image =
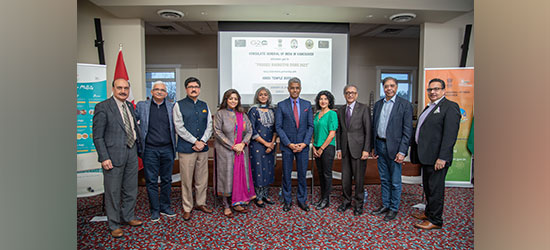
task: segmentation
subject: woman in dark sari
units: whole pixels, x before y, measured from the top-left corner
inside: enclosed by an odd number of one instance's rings
[[[257,196],[254,203],[259,207],[264,207],[265,203],[270,204],[275,204],[269,197],[269,185],[274,182],[275,153],[276,139],[274,114],[274,110],[271,104],[271,93],[267,88],[261,87],[256,92],[254,99],[254,104],[248,112],[248,116],[252,126],[252,140],[250,144],[250,160],[255,189]]]

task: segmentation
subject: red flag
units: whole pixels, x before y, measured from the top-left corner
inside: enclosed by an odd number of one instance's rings
[[[114,80],[119,79],[124,79],[128,81],[129,81],[128,73],[127,72],[124,61],[122,51],[122,47],[121,47],[118,54],[116,65],[115,69]],[[134,108],[134,110],[136,106],[134,102],[134,98],[132,93],[132,89],[130,87],[129,95],[127,99],[127,101],[131,102],[133,104]],[[144,168],[143,163],[141,158],[138,158],[138,171]]]

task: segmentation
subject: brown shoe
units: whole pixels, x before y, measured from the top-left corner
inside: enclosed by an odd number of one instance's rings
[[[138,220],[130,220],[127,224],[131,226],[140,226],[144,223],[142,221]]]
[[[248,213],[249,211],[249,210],[239,205],[235,206],[234,205],[234,210],[240,213]]]
[[[413,213],[412,215],[411,213],[411,216],[417,219],[422,220],[426,220],[428,219],[426,215],[424,214],[426,213],[416,213],[418,214]]]
[[[228,218],[232,218],[234,217],[233,213],[232,213],[230,208],[225,208],[223,212],[224,215]]]
[[[112,236],[112,237],[117,238],[119,238],[123,236],[123,230],[120,228],[116,228],[118,229],[113,230],[110,232]]]
[[[184,220],[186,221],[190,220],[191,216],[191,213],[189,212],[184,212],[183,217]]]
[[[435,229],[441,229],[441,226],[438,226],[431,223],[430,221],[424,220],[422,223],[416,224],[413,226],[420,229],[428,230]]]
[[[213,212],[213,210],[204,205],[200,205],[202,206],[198,206],[197,209],[198,209],[205,213],[209,213],[209,214]]]

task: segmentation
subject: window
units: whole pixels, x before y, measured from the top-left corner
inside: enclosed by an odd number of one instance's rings
[[[415,93],[413,88],[415,80],[415,76],[416,68],[401,68],[381,67],[376,71],[378,71],[379,87],[379,97],[381,98],[385,97],[384,89],[382,84],[382,80],[387,77],[392,77],[396,79],[398,84],[397,95],[407,100],[413,104],[416,99]]]
[[[177,99],[177,78],[176,69],[172,68],[173,69],[158,69],[156,68],[152,69],[148,68],[146,71],[146,95],[147,99],[152,98],[151,91],[153,83],[160,80],[166,84],[167,91],[168,95],[167,95],[166,99],[171,102],[175,102]]]

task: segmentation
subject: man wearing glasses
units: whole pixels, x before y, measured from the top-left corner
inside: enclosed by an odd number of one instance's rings
[[[343,203],[339,206],[338,211],[343,213],[352,206],[352,197],[355,202],[354,207],[354,215],[358,216],[363,213],[364,186],[364,178],[366,167],[366,161],[371,150],[371,123],[370,110],[368,106],[356,101],[358,96],[356,85],[348,84],[344,89],[344,93],[347,104],[338,109],[338,114],[339,126],[336,134],[337,142],[337,158],[342,160],[342,167]],[[352,177],[355,181],[355,195],[352,196]]]
[[[212,210],[206,206],[206,195],[208,180],[208,147],[207,142],[212,134],[212,120],[211,113],[207,104],[199,99],[201,85],[200,80],[194,77],[190,77],[185,80],[184,85],[186,89],[187,97],[175,103],[173,111],[175,129],[178,136],[177,148],[181,179],[183,214],[184,221],[191,219],[191,212],[193,208],[192,184],[194,180],[197,208],[206,213],[212,213]]]
[[[424,213],[411,215],[423,222],[413,225],[417,228],[428,230],[441,228],[443,224],[442,216],[444,203],[445,179],[448,169],[452,162],[453,156],[453,148],[456,141],[459,128],[461,115],[458,104],[445,98],[445,82],[437,77],[429,81],[427,92],[430,102],[420,115],[411,145],[411,162],[421,164],[423,173],[423,186],[427,202]]]
[[[141,133],[146,142],[142,144],[143,160],[146,183],[150,206],[151,218],[152,221],[159,221],[161,214],[171,218],[176,215],[170,206],[170,198],[172,178],[171,178],[175,155],[175,151],[176,141],[172,114],[173,104],[166,100],[167,92],[166,86],[161,80],[153,83],[153,87],[151,91],[152,99],[138,102],[136,106],[136,117],[141,130]],[[159,197],[159,190],[158,179],[159,175],[161,180]]]

